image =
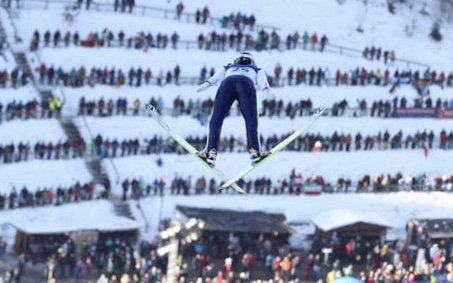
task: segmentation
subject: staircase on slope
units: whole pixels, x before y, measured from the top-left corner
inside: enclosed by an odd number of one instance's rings
[[[116,214],[130,219],[135,220],[135,218],[132,214],[129,204],[129,202],[125,202],[118,198],[115,198],[111,200],[114,205],[114,209]]]
[[[101,163],[99,159],[90,159],[85,162],[87,168],[91,174],[95,182],[104,185],[104,186],[108,183],[110,183],[108,176],[102,169]],[[70,117],[61,117],[59,120],[60,124],[64,131],[67,137],[70,141],[82,139],[81,133]],[[16,63],[22,70],[27,71],[31,74],[32,81],[34,80],[31,69],[26,56],[24,53],[13,53]],[[52,91],[48,89],[41,89],[37,88],[38,92],[40,96],[41,100],[46,101],[53,96]],[[108,197],[108,194],[104,193],[104,197]]]
[[[111,193],[111,185],[110,180],[108,176],[103,169],[100,159],[96,158],[89,158],[91,159],[86,159],[85,164],[92,176],[93,176],[96,183],[104,185],[106,189],[101,196],[110,200],[114,206],[114,212],[119,216],[123,216],[135,220],[133,216],[129,206],[129,202],[124,201],[117,195]]]
[[[97,158],[89,158],[91,159],[86,159],[85,163],[87,168],[93,177],[95,182],[104,185],[106,180],[108,180],[108,176],[104,171],[101,164],[100,160]]]
[[[23,72],[25,72],[30,75],[31,80],[34,82],[34,78],[33,73],[27,59],[26,54],[23,52],[13,52],[13,56],[15,60],[16,64],[22,71]]]
[[[81,134],[78,128],[73,122],[71,118],[63,117],[61,118],[60,119],[60,123],[65,133],[69,140],[83,139],[82,138]]]
[[[102,194],[103,197],[110,198],[110,181],[108,176],[103,170],[100,159],[96,158],[85,159],[85,165],[92,176],[95,183],[101,184],[108,188]],[[31,68],[26,55],[24,52],[13,52],[13,56],[17,66],[24,72],[28,73],[40,96],[41,100],[46,101],[53,96],[52,91],[47,89],[40,89],[36,86],[36,82],[33,71]],[[70,141],[78,139],[82,139],[81,133],[70,117],[62,117],[59,119],[61,127],[62,127],[67,137]],[[132,215],[128,202],[123,202],[118,198],[111,198],[114,205],[116,214],[122,216],[134,219]],[[0,42],[7,42],[7,36],[0,20]]]

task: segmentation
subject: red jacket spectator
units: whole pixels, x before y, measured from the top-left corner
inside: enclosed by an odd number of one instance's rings
[[[318,42],[318,38],[315,32],[311,37],[311,39],[310,39],[312,44],[316,44]]]

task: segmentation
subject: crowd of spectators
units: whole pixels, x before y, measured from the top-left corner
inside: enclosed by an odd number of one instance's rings
[[[378,191],[397,191],[401,190],[424,191],[428,186],[428,190],[449,191],[453,183],[451,178],[443,176],[431,180],[424,175],[417,176],[412,178],[404,177],[398,174],[393,177],[389,175],[377,175],[371,180],[369,175],[361,178],[354,184],[347,178],[340,177],[335,185],[325,181],[321,176],[311,176],[303,183],[300,175],[292,173],[290,179],[281,181],[274,185],[270,179],[259,179],[240,184],[248,192],[254,190],[256,194],[275,194],[279,193],[300,194],[314,183],[327,192],[355,190],[359,192]],[[89,148],[91,156],[114,157],[143,154],[170,153],[185,153],[173,140],[155,136],[144,145],[140,145],[138,139],[125,139],[119,144],[116,140],[110,141],[99,135],[87,145],[79,145],[74,148],[70,143],[64,143],[65,147],[61,148],[57,145],[37,143],[33,152],[36,158],[47,159],[54,159],[76,157],[83,157],[87,153],[83,148]],[[166,177],[156,178],[152,184],[147,184],[142,180],[125,181],[122,185],[124,200],[129,194],[132,199],[152,194],[157,195],[162,195],[167,185],[171,194],[193,194],[216,193],[219,185],[213,178],[208,181],[203,177],[197,178],[193,185],[190,179],[176,178],[169,183]],[[322,140],[323,150],[360,150],[362,146],[365,151],[373,149],[369,142],[358,140],[358,135],[353,139],[349,134],[345,142],[336,142],[339,137],[335,132],[330,139],[330,145],[321,137],[314,135],[308,135],[298,140],[294,145],[290,146],[287,150],[303,150],[307,145],[307,138],[310,147],[314,147],[315,141]],[[412,141],[401,141],[401,133],[397,133],[392,139],[386,132],[381,136],[382,140],[376,142],[376,147],[381,149],[418,148],[432,147],[432,135],[426,132],[417,133]],[[4,163],[26,161],[31,148],[25,144],[21,144],[19,152],[10,154],[8,147],[0,147]],[[221,143],[225,151],[235,151],[234,137],[230,139],[224,138]],[[446,149],[453,149],[453,135],[451,132],[441,144]],[[202,138],[189,138],[190,143],[201,146],[205,143]],[[159,166],[165,166],[160,158],[156,161]],[[441,139],[445,139],[446,132],[442,130]],[[272,143],[271,139],[265,142]]]
[[[431,192],[435,191],[450,192],[453,188],[453,175],[435,176],[428,176],[425,174],[403,176],[400,172],[393,175],[380,173],[371,176],[367,174],[356,180],[351,180],[351,178],[340,176],[336,182],[329,181],[322,176],[316,174],[305,176],[294,169],[288,173],[288,177],[280,179],[276,181],[266,177],[261,177],[253,179],[240,180],[236,183],[249,194],[260,195],[292,195],[297,196],[303,194],[338,193],[379,193],[404,191],[421,192]],[[229,189],[219,190],[223,182],[218,182],[215,178],[197,177],[187,176],[189,177],[176,176],[172,178],[166,176],[157,177],[151,182],[144,181],[142,178],[126,178],[121,182],[122,196],[123,200],[132,199],[138,199],[151,196],[176,195],[213,195],[234,193],[234,191]]]
[[[408,70],[402,70],[396,69],[392,74],[388,68],[381,70],[380,68],[367,70],[363,67],[358,67],[354,69],[346,71],[337,69],[333,75],[328,68],[314,68],[308,69],[304,67],[289,67],[286,72],[286,76],[283,76],[283,68],[280,63],[277,63],[274,69],[274,76],[269,77],[273,86],[289,86],[302,84],[312,86],[338,86],[342,85],[355,86],[366,86],[371,85],[380,86],[411,85],[418,89],[424,86],[436,85],[442,88],[453,86],[453,71],[447,74],[443,71],[439,72],[427,69],[424,72]]]
[[[28,85],[30,81],[30,76],[32,75],[28,73],[29,72],[23,70],[16,67],[11,70],[9,73],[6,69],[0,72],[0,88],[4,88],[11,87],[15,89],[19,87]]]
[[[114,0],[113,5],[114,3],[114,11],[123,13],[127,11],[128,13],[132,13],[136,3],[135,4],[135,0]],[[86,1],[90,1],[92,0],[88,0]]]
[[[169,47],[177,50],[180,36],[176,31],[171,34],[158,33],[153,35],[151,32],[139,32],[134,35],[127,36],[123,30],[121,30],[116,34],[111,30],[105,29],[100,32],[92,32],[81,38],[81,37],[77,31],[72,32],[68,31],[63,34],[58,29],[52,34],[50,30],[44,31],[42,42],[40,33],[37,29],[33,34],[30,45],[30,51],[36,51],[40,48],[51,47],[67,47],[71,45],[85,47],[122,47],[147,50],[149,48],[165,49]]]
[[[90,156],[97,156],[101,158],[109,157],[113,158],[117,157],[121,157],[142,154],[143,149],[138,138],[124,138],[121,142],[114,138],[110,140],[109,138],[104,138],[100,133],[89,143]]]
[[[311,254],[307,266],[307,273],[309,277],[320,282],[330,283],[344,276],[351,276],[356,277],[363,282],[451,282],[453,277],[452,254],[452,244],[451,239],[429,239],[421,229],[416,237],[421,239],[416,243],[397,241],[382,242],[368,238],[357,238],[343,239],[337,238],[327,239]],[[321,269],[326,270],[321,274]]]
[[[371,102],[364,99],[359,99],[355,102],[355,106],[351,107],[351,101],[348,102],[346,99],[334,102],[331,108],[327,109],[326,115],[333,117],[343,116],[356,117],[367,117],[390,118],[397,109],[419,108],[440,109],[449,109],[453,108],[453,99],[446,99],[442,100],[439,96],[434,102],[431,97],[416,97],[411,104],[405,97],[398,97],[396,94],[392,99],[382,100],[375,100]],[[282,100],[266,100],[262,102],[262,109],[261,115],[271,117],[286,117],[292,119],[303,116],[309,115],[315,108],[312,104],[310,98],[304,100],[288,102],[285,106]]]
[[[256,20],[253,14],[248,17],[240,11],[235,13],[231,12],[230,15],[225,15],[219,18],[221,27],[226,28],[231,28],[242,32],[247,25],[253,31]],[[378,61],[382,55],[386,64],[387,60],[394,61],[395,59],[395,55],[394,51],[382,51],[381,47],[376,48],[375,46],[370,47],[366,46],[361,54],[367,59],[372,61],[375,57]],[[302,37],[303,41],[301,45],[305,48],[309,41],[313,46],[313,51],[315,45],[319,43],[319,49],[321,53],[328,42],[327,36],[323,35],[319,41],[315,32],[309,37],[306,31]],[[113,4],[114,10],[115,12],[120,11],[124,13],[127,7],[130,14],[131,13],[135,4],[135,0],[116,0]],[[213,20],[209,9],[206,5],[205,7],[196,11],[194,17],[196,23],[201,23],[206,24],[209,18]],[[297,32],[294,36],[290,34],[287,36],[286,43],[287,49],[290,49],[292,42],[297,41],[300,37]],[[181,19],[182,12],[184,11],[184,5],[181,0],[176,6],[175,19]],[[91,0],[86,0],[86,8],[88,11],[91,4]],[[83,0],[78,0],[77,7],[81,9]],[[32,36],[32,42],[36,42],[39,37]],[[262,36],[258,36],[256,41],[259,41]],[[274,27],[272,32],[276,32],[276,28]],[[280,36],[276,37],[272,37],[279,40]],[[261,48],[259,42],[257,49]],[[262,28],[260,32],[265,31]]]
[[[403,176],[400,172],[393,175],[379,173],[372,176],[366,174],[354,181],[349,177],[339,176],[336,182],[331,182],[327,180],[322,176],[313,174],[305,177],[294,169],[289,173],[287,178],[280,179],[276,181],[266,177],[244,180],[241,179],[237,184],[250,194],[259,195],[292,195],[297,196],[303,194],[338,193],[379,193],[405,191],[420,192],[426,192],[441,191],[448,192],[453,189],[453,175],[435,176],[429,176],[423,174]],[[122,200],[134,199],[136,200],[144,197],[170,195],[213,195],[234,193],[234,191],[229,189],[219,190],[218,188],[223,184],[214,178],[207,178],[203,176],[195,178],[191,176],[186,177],[176,176],[172,178],[166,176],[157,177],[151,182],[144,181],[142,178],[126,178],[121,182],[122,196]]]
[[[41,236],[35,243],[31,243],[24,255],[25,259],[34,263],[44,263],[43,278],[36,280],[46,280],[45,282],[65,281],[75,280],[79,282],[86,282],[86,280],[93,280],[93,282],[140,282],[159,282],[166,276],[166,258],[158,254],[156,245],[145,241],[135,242],[134,236],[117,233],[107,233],[107,235],[90,238],[80,243],[65,235],[57,236]]]
[[[231,32],[229,35],[225,31],[221,32],[214,30],[207,34],[200,33],[198,36],[197,41],[199,49],[220,51],[233,50],[254,50],[258,51],[273,50],[286,50],[299,49],[317,51],[323,52],[328,41],[327,35],[323,35],[320,39],[316,33],[310,35],[306,31],[302,36],[297,32],[289,33],[285,40],[275,29],[269,32],[261,28],[256,35],[249,33],[244,33],[240,30]]]
[[[238,34],[231,33],[228,37],[225,32],[221,33],[213,32],[207,36],[200,34],[198,38],[198,48],[224,50],[227,43],[230,49],[236,45],[236,49],[253,49],[260,50],[280,48],[281,37],[274,29],[270,34],[263,29],[261,29],[255,39],[249,34],[245,35],[245,47],[241,46],[243,36],[242,31],[246,26],[250,26],[250,30],[253,30],[255,19],[253,13],[249,18],[239,11],[234,15],[233,11],[230,15],[221,17],[221,26],[225,28],[232,28],[238,31]],[[73,35],[68,31],[63,38],[59,30],[55,31],[53,38],[53,45],[57,46],[60,41],[63,41],[66,46],[72,41],[76,45],[80,44],[87,46],[104,46],[107,41],[107,46],[111,46],[112,41],[118,41],[119,45],[123,45],[125,35],[122,30],[117,34],[118,40],[115,40],[115,33],[106,29],[100,35],[96,32],[89,35],[84,45],[76,31]],[[134,36],[130,36],[128,40],[127,46],[138,48],[149,47],[166,48],[170,37],[173,48],[177,48],[179,36],[176,32],[170,36],[158,33],[155,44],[152,34],[142,32]],[[318,49],[322,52],[329,39],[324,35],[319,39],[315,32],[310,36],[306,31],[301,37],[297,31],[293,34],[288,34],[285,41],[286,49],[293,49],[298,46],[306,49],[309,44],[313,47],[310,48],[314,51],[316,45],[320,45]],[[394,51],[382,51],[381,47],[373,47],[366,46],[361,54],[368,60],[380,60],[382,54],[385,65],[389,59],[392,63],[395,59]],[[195,22],[206,24],[210,14],[208,7],[206,6],[202,9],[198,9],[195,14]],[[373,70],[368,73],[362,71],[356,76],[364,77],[375,78],[379,81],[380,71],[375,71],[378,73],[375,77]],[[39,45],[40,35],[36,30],[32,39],[32,50],[36,50]],[[176,7],[176,14],[175,18],[180,19],[184,6],[182,2],[179,2]],[[348,78],[348,73],[337,74],[336,83],[340,82],[345,83]],[[125,7],[129,6],[130,13],[134,4],[129,1],[122,1],[121,6],[121,12],[125,12]],[[45,46],[48,46],[52,36],[49,30],[44,33],[45,42]],[[119,0],[116,0],[114,4],[115,11],[119,11]],[[90,0],[87,0],[86,7],[89,10]],[[288,70],[288,74],[295,72]],[[287,79],[291,81],[290,74]],[[355,76],[354,72],[351,76]]]
[[[314,67],[310,68],[300,67],[289,67],[286,72],[286,76],[283,75],[284,67],[278,62],[274,69],[273,75],[268,73],[268,78],[271,85],[275,87],[304,85],[313,86],[338,86],[342,85],[353,86],[386,86],[393,87],[403,85],[412,85],[420,95],[421,88],[429,88],[429,86],[436,85],[442,88],[453,86],[453,71],[448,74],[427,69],[423,72],[409,70],[403,71],[396,69],[392,74],[388,68],[383,71],[379,69],[373,70],[366,70],[363,66],[347,71],[338,69],[333,75],[328,68]],[[181,81],[181,66],[177,65],[172,69],[166,71],[162,70],[154,74],[150,67],[132,67],[126,71],[120,68],[93,67],[88,71],[83,65],[78,68],[65,69],[61,67],[48,66],[43,62],[38,69],[39,83],[43,85],[55,85],[60,84],[64,86],[79,87],[88,85],[92,86],[98,84],[109,85],[118,87],[125,85],[138,87],[151,84],[157,85],[180,84],[196,84],[208,78],[208,69],[204,66],[200,68],[200,76],[186,76],[184,81]],[[216,70],[211,67],[209,72],[210,76]]]
[[[115,69],[115,67],[108,69],[107,67],[101,68],[96,68],[94,67],[88,70],[83,66],[69,70],[64,70],[60,67],[48,66],[42,63],[38,70],[39,76],[39,83],[43,85],[48,85],[52,86],[60,84],[64,86],[76,87],[91,86],[98,84],[109,85],[119,87],[126,85],[137,87],[141,87],[143,85],[155,84],[156,85],[180,84],[181,68],[178,64],[172,69],[165,71],[161,70],[156,74],[152,72],[150,68],[135,68],[131,67],[127,72],[121,69]],[[197,78],[193,78],[189,81],[195,80],[193,83],[197,82]]]
[[[0,124],[3,120],[10,121],[18,119],[31,119],[42,118],[40,119],[49,118],[60,118],[63,105],[62,99],[58,97],[50,97],[46,100],[42,100],[41,102],[35,99],[23,102],[14,100],[5,104],[7,105],[5,106],[0,101]]]
[[[371,47],[366,46],[363,50],[362,54],[365,59],[368,60],[375,61],[373,60],[380,61],[382,57],[384,64],[386,64],[389,62],[393,64],[396,58],[395,52],[394,50],[388,51],[390,50],[384,50],[380,47],[371,46]]]
[[[323,283],[331,283],[344,276],[355,277],[364,282],[451,282],[453,278],[453,243],[449,238],[429,239],[424,229],[414,229],[408,222],[408,239],[385,241],[373,236],[339,236],[335,233],[316,238],[310,246],[303,250],[294,250],[286,243],[277,239],[261,238],[255,239],[249,235],[240,237],[232,233],[228,236],[224,236],[220,233],[205,238],[192,241],[181,240],[173,272],[177,282],[260,282],[265,281],[295,283],[303,281]],[[167,256],[159,253],[159,247],[166,242],[135,241],[132,235],[107,234],[77,243],[66,235],[50,237],[46,236],[31,244],[18,263],[19,269],[26,259],[35,262],[45,262],[45,277],[60,280],[80,280],[94,278],[100,282],[126,282],[145,283],[162,282],[167,279]]]
[[[0,160],[4,163],[27,161],[31,158],[46,160],[54,160],[74,158],[81,158],[89,156],[103,158],[114,158],[134,155],[172,153],[185,154],[184,150],[171,138],[155,135],[142,141],[137,138],[131,137],[120,140],[98,134],[88,143],[82,139],[78,139],[54,142],[37,142],[33,145],[27,142],[4,144],[0,144]],[[373,134],[362,135],[360,131],[356,133],[340,133],[335,131],[331,134],[322,135],[318,133],[308,133],[296,139],[286,150],[302,152],[323,151],[332,151],[387,150],[422,150],[426,152],[433,149],[453,150],[453,131],[448,132],[444,129],[436,135],[433,131],[418,131],[404,135],[402,129],[392,135],[386,130]],[[219,151],[224,152],[241,152],[245,146],[245,139],[232,136],[220,138]],[[261,136],[260,140],[264,147],[270,148],[292,133],[274,135],[266,137]],[[202,148],[207,137],[192,135],[185,139],[196,148]]]
[[[6,144],[0,144],[0,163],[11,163],[28,161],[32,159],[47,160],[61,160],[75,158],[82,158],[87,156],[87,143],[82,139],[75,138],[71,140],[52,142],[53,141],[46,142],[38,141],[32,145],[30,142],[19,142],[19,144],[10,143]]]
[[[258,51],[271,50],[286,50],[299,49],[317,51],[323,52],[328,41],[326,34],[320,37],[315,33],[309,35],[306,31],[301,35],[297,32],[289,33],[284,40],[275,29],[269,32],[261,28],[255,35],[250,33],[245,33],[241,30],[233,30],[228,35],[226,31],[218,31],[214,30],[208,34],[200,33],[197,38],[190,40],[184,40],[185,47],[219,51],[234,50],[254,50]],[[41,31],[35,30],[30,41],[30,51],[36,51],[40,48],[53,47],[67,47],[71,45],[85,47],[122,47],[147,50],[149,48],[165,49],[169,47],[173,49],[178,49],[180,42],[180,36],[178,32],[167,34],[159,32],[153,35],[153,33],[141,31],[133,35],[128,35],[122,30],[115,32],[109,29],[105,29],[100,32],[91,32],[83,37],[76,31],[73,32],[67,31],[63,34],[59,29],[53,32],[46,30],[41,37]]]
[[[422,150],[427,151],[433,149],[453,150],[453,131],[448,132],[443,130],[436,136],[433,131],[418,131],[404,135],[402,130],[392,134],[385,130],[372,134],[362,135],[360,131],[354,134],[335,131],[331,134],[322,135],[318,133],[308,133],[298,138],[284,150],[302,152],[325,151],[342,151],[346,152],[364,150],[364,151],[379,150]],[[91,156],[97,156],[101,158],[112,157],[112,158],[132,155],[149,154],[165,154],[170,153],[185,154],[184,150],[171,138],[162,136],[155,135],[142,141],[137,138],[125,138],[121,142],[115,138],[108,137],[98,134],[88,145]],[[219,144],[219,152],[242,152],[245,147],[245,139],[232,135],[222,137]],[[273,135],[266,137],[260,136],[261,144],[266,148],[271,148],[292,133],[288,132],[279,136]],[[203,148],[206,140],[207,136],[191,135],[185,138],[188,142],[196,148]]]
[[[81,243],[77,243],[67,236],[47,237],[31,245],[27,252],[23,256],[28,260],[45,263],[45,279],[68,280],[92,280],[98,282],[121,282],[149,283],[166,281],[167,272],[167,256],[158,253],[159,244],[142,240],[136,242],[133,236],[115,233],[89,239]],[[226,244],[222,248],[226,254],[225,259],[214,255],[214,246],[199,241],[182,243],[176,259],[175,275],[178,282],[192,282],[198,277],[198,282],[222,282],[227,279],[233,280],[233,276],[251,279],[251,270],[257,260],[264,261],[264,255],[274,254],[281,255],[274,261],[278,263],[284,262],[286,256],[294,259],[294,270],[301,265],[297,262],[299,256],[285,245],[261,240],[258,247],[244,252],[243,246],[253,246],[253,242],[241,243],[235,237],[232,241],[221,239]],[[221,261],[229,263],[222,267]],[[239,275],[239,271],[243,271],[241,275]],[[78,249],[82,252],[77,254]],[[220,246],[217,242],[215,246]]]
[[[210,10],[207,5],[202,8],[200,8],[196,10],[195,15],[195,22],[198,24],[206,24],[208,19],[211,16],[210,11]]]
[[[288,34],[284,42],[275,29],[269,33],[262,28],[255,37],[250,34],[243,34],[242,29],[237,29],[236,34],[233,30],[228,36],[225,31],[221,32],[213,31],[206,35],[201,32],[197,39],[197,44],[199,49],[225,51],[226,49],[243,50],[255,50],[259,51],[277,49],[282,50],[286,48],[286,50],[294,49],[298,48],[324,51],[326,45],[329,41],[325,34],[319,38],[316,32],[310,35],[305,31],[302,36],[297,31],[293,34]],[[170,35],[158,33],[155,37],[150,33],[141,32],[127,38],[123,30],[119,31],[116,35],[111,30],[105,29],[101,32],[90,33],[84,40],[80,40],[78,32],[71,33],[68,31],[63,37],[59,30],[55,31],[53,37],[49,30],[44,33],[44,46],[49,46],[51,41],[56,48],[60,43],[66,46],[71,44],[89,47],[110,46],[126,46],[129,48],[143,49],[154,48],[165,49],[170,41],[173,49],[177,49],[180,37],[177,31]],[[372,71],[374,70],[367,71],[363,69],[359,72],[352,72],[350,75],[346,72],[340,74],[336,73],[336,82],[344,84],[348,81],[348,77],[360,77],[363,85],[365,81],[375,80],[378,85],[382,75],[380,70]],[[373,46],[370,48],[366,46],[361,55],[368,60],[379,60],[382,58],[385,65],[389,62],[393,64],[396,59],[394,50],[388,51]],[[235,17],[233,13],[229,16],[223,18],[227,26],[231,25],[238,26],[238,19],[246,18],[239,11]],[[31,51],[37,50],[40,42],[40,33],[36,30],[31,41]],[[176,16],[180,15],[181,9],[181,1],[177,6],[177,11]],[[442,80],[442,74],[440,74],[438,80]],[[288,70],[288,74],[295,71]]]
[[[69,187],[59,186],[55,188],[51,187],[39,187],[35,190],[31,190],[26,186],[24,186],[19,190],[14,187],[11,190],[9,194],[4,192],[0,194],[0,210],[28,207],[40,207],[54,205],[58,205],[95,199],[99,196],[106,197],[105,192],[95,192],[95,182],[77,182]]]
[[[107,68],[97,68],[93,67],[89,71],[83,66],[69,70],[64,70],[60,67],[48,66],[42,63],[38,70],[39,82],[40,84],[49,86],[62,85],[66,87],[74,87],[93,86],[97,84],[110,85],[110,86],[119,87],[126,85],[138,87],[145,85],[153,84],[161,86],[171,84],[179,85],[181,76],[181,68],[178,64],[171,70],[164,71],[160,70],[158,74],[153,74],[150,68],[142,69],[141,67],[135,68],[132,67],[126,72],[121,69],[115,69],[115,67]],[[197,82],[197,78],[190,78],[189,81],[196,80]],[[188,82],[186,81],[183,83],[187,84]],[[190,84],[196,82],[189,82]]]
[[[240,11],[236,12],[236,13],[232,12],[228,15],[224,15],[221,19],[221,26],[224,28],[228,28],[238,30],[243,30],[247,28],[252,31],[255,27],[256,19],[253,13],[248,16],[246,15]]]
[[[392,117],[394,111],[399,108],[425,108],[446,109],[453,108],[453,99],[450,100],[438,98],[434,101],[429,97],[422,98],[417,96],[411,103],[404,96],[399,98],[396,94],[392,99],[368,101],[365,99],[355,101],[355,106],[352,106],[352,102],[345,99],[335,101],[331,107],[327,109],[326,115],[333,117],[345,116],[354,117],[382,117],[387,118]],[[115,101],[112,97],[107,100],[102,97],[97,100],[86,100],[85,96],[82,96],[79,101],[78,110],[78,115],[96,116],[100,117],[118,115],[128,116],[147,115],[141,100],[135,99],[131,105],[126,97],[118,97]],[[203,125],[212,111],[213,104],[213,100],[209,98],[203,100],[195,99],[182,100],[178,95],[173,101],[171,106],[165,105],[161,97],[156,98],[152,97],[148,102],[157,108],[160,113],[174,117],[188,115],[200,120]],[[260,115],[267,117],[283,117],[292,119],[309,115],[316,107],[309,98],[296,101],[290,101],[285,104],[282,99],[274,99],[264,100],[261,102]],[[236,116],[240,115],[240,111],[237,105],[227,114],[230,116]]]
[[[297,85],[303,83],[310,85],[327,85],[331,84],[338,85],[388,85],[399,79],[407,79],[414,83],[418,83],[421,80],[441,86],[453,86],[453,71],[448,74],[427,69],[421,75],[419,71],[402,71],[396,70],[392,76],[389,69],[382,70],[367,70],[363,67],[348,71],[337,70],[334,75],[327,69],[313,67],[309,69],[302,67],[296,68],[292,67],[288,68],[286,79],[281,75],[283,67],[275,68],[272,82],[277,86],[282,86],[284,81],[288,85]],[[168,40],[176,49],[180,37],[176,32],[170,36],[158,33],[154,39],[152,34],[142,32],[134,36],[130,36],[126,41],[124,32],[120,31],[117,35],[117,39],[112,31],[106,29],[100,33],[91,33],[86,40],[81,40],[77,32],[72,33],[67,32],[63,37],[58,29],[53,35],[48,30],[44,34],[44,46],[49,46],[52,40],[54,47],[63,42],[66,47],[71,43],[84,46],[111,46],[114,41],[117,45],[138,48],[154,47],[159,48],[166,48]],[[228,35],[224,32],[220,33],[214,31],[207,35],[200,34],[197,40],[199,49],[208,49],[225,50],[227,46],[239,50],[255,49],[259,51],[263,50],[280,48],[280,35],[274,30],[270,34],[263,30],[259,31],[256,40],[249,34],[244,36],[241,31]],[[310,44],[313,51],[318,44],[322,52],[328,40],[324,34],[319,40],[315,32],[310,37],[306,31],[301,37],[297,32],[288,35],[285,43],[287,49],[292,49],[299,45],[306,50]],[[382,52],[380,48],[367,48],[363,52],[363,56],[370,60],[379,60],[383,57],[384,62],[395,60],[394,52],[386,51]],[[36,50],[40,43],[40,33],[36,30],[32,39],[32,49]],[[126,75],[120,70],[115,76],[121,86],[126,79]],[[167,85],[170,80],[171,71],[167,71],[161,78],[165,77]],[[143,75],[150,80],[151,76],[138,71],[137,79],[141,80]],[[85,72],[81,72],[82,66],[78,71],[74,67],[70,73],[76,72],[81,76],[85,76]],[[70,72],[63,72],[60,66],[58,74],[67,74]],[[50,68],[52,77],[56,71]],[[43,76],[42,65],[39,72]],[[102,70],[98,70],[98,79]],[[110,84],[116,84],[111,78]],[[54,80],[50,77],[48,84]],[[198,82],[192,79],[191,84]],[[173,74],[176,79],[178,74]],[[90,82],[94,78],[90,76]],[[80,77],[80,81],[86,79]],[[161,85],[158,79],[157,84]]]
[[[273,183],[271,179],[265,178],[259,178],[254,180],[244,181],[242,180],[237,183],[248,192],[259,195],[278,195],[285,194],[294,195],[318,193],[353,192],[363,193],[366,192],[385,192],[408,191],[451,191],[453,184],[452,176],[437,176],[432,179],[428,178],[425,174],[404,177],[399,172],[393,176],[389,174],[376,174],[371,181],[370,175],[365,175],[353,183],[350,178],[339,177],[336,184],[326,182],[322,176],[316,175],[308,176],[305,180],[301,174],[294,175],[290,174],[289,178]],[[217,189],[221,183],[217,184],[214,179],[210,179],[207,185],[204,177],[198,178],[192,186],[191,179],[179,177],[172,180],[170,187],[168,189],[171,195],[216,194],[221,193]],[[155,182],[151,185],[145,185],[146,190],[138,190],[140,197],[159,194],[155,188]],[[137,198],[137,194],[131,194],[131,197]]]

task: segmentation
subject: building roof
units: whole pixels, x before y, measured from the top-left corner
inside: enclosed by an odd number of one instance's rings
[[[204,224],[203,230],[229,231],[234,232],[276,233],[285,234],[291,234],[294,232],[292,228],[284,223],[286,218],[283,214],[269,213],[261,211],[243,211],[219,209],[207,208],[201,208],[182,206],[177,206],[177,210],[179,211],[188,218],[194,218],[198,220],[202,220]]]
[[[137,230],[141,228],[145,225],[139,221],[116,215],[114,211],[114,206],[108,200],[92,200],[94,201],[68,204],[62,205],[56,214],[52,206],[42,207],[38,209],[34,208],[21,208],[22,212],[21,217],[15,218],[11,218],[9,224],[25,234],[55,234],[68,233],[78,231],[97,231],[104,232]],[[96,209],[93,210],[91,204],[96,202]]]
[[[317,216],[312,219],[313,223],[321,230],[325,231],[329,231],[356,224],[364,223],[387,228],[392,228],[390,222],[383,218],[379,215],[371,212],[367,212],[363,211],[357,212],[351,210],[341,209],[333,209],[321,214]]]

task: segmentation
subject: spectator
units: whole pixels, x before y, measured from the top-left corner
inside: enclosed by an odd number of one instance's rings
[[[132,13],[133,9],[135,5],[135,0],[126,0],[127,2],[128,9],[129,13]]]
[[[207,20],[207,19],[210,15],[210,12],[208,7],[206,6],[205,6],[202,11],[202,23],[205,24],[206,24]]]
[[[176,6],[176,14],[175,18],[179,20],[181,19],[181,16],[184,9],[184,6],[181,0]]]
[[[328,37],[327,39],[326,35],[324,35],[321,37],[320,44],[320,52],[323,52],[326,44],[328,43]]]

